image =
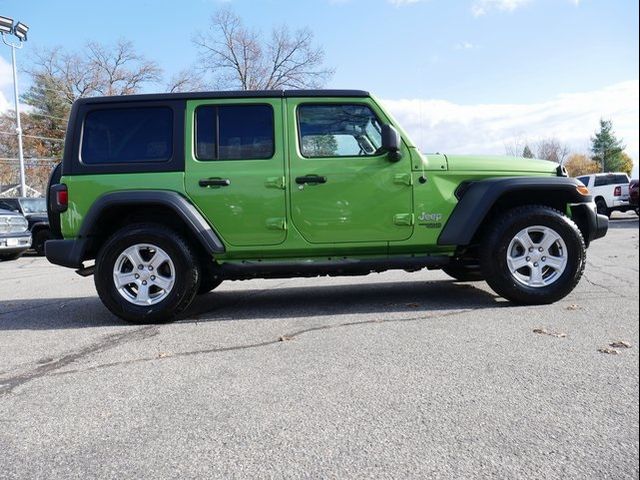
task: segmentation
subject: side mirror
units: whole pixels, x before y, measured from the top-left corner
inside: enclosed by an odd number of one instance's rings
[[[395,162],[399,161],[402,157],[400,150],[401,140],[399,132],[391,125],[385,123],[381,128],[382,145],[381,146],[383,150],[388,153],[388,157],[390,161]]]

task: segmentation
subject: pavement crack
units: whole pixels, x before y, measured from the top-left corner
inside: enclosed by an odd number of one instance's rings
[[[0,379],[0,397],[9,394],[16,388],[26,383],[39,378],[50,375],[54,375],[59,370],[77,361],[92,355],[103,352],[116,347],[122,344],[151,337],[158,334],[159,330],[158,326],[153,325],[140,328],[133,331],[129,330],[119,333],[108,335],[104,337],[99,341],[77,351],[69,353],[57,359],[44,362],[32,370],[10,377]]]
[[[370,320],[354,321],[335,324],[315,326],[306,328],[282,335],[277,335],[274,339],[264,341],[241,345],[186,351],[168,354],[160,356],[145,357],[101,364],[86,368],[62,371],[53,373],[52,375],[59,376],[87,372],[105,368],[177,358],[216,353],[220,353],[245,350],[265,347],[273,345],[282,344],[281,338],[284,336],[291,340],[295,338],[312,332],[325,331],[341,328],[374,324],[399,323],[420,321],[430,319],[434,319],[445,318],[465,314],[479,309],[483,307],[473,308],[444,313],[439,315],[433,314],[404,318],[381,320]]]
[[[583,274],[583,277],[590,285],[603,289],[608,292],[617,296],[626,298],[630,298],[629,296],[624,294],[619,291],[616,291],[612,289],[605,285],[595,282],[589,278],[586,274]]]

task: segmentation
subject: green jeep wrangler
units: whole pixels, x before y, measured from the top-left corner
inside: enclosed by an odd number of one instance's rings
[[[518,158],[423,155],[388,112],[367,92],[339,90],[305,91],[286,90],[144,95],[82,99],[73,104],[62,162],[52,174],[47,198],[53,239],[46,243],[46,256],[52,263],[76,269],[81,276],[93,274],[100,299],[116,315],[130,322],[159,322],[173,319],[187,308],[196,294],[210,291],[225,280],[370,274],[391,269],[441,269],[457,280],[485,280],[500,295],[518,304],[546,304],[563,298],[577,285],[585,267],[585,250],[590,241],[606,235],[608,218],[597,214],[592,197],[581,183],[567,177],[565,170],[550,162]]]

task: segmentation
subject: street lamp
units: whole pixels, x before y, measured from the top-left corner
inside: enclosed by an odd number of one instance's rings
[[[16,58],[16,49],[22,48],[23,42],[27,41],[27,32],[29,27],[21,22],[17,22],[14,26],[13,19],[0,16],[0,32],[4,44],[11,47],[12,55],[13,82],[14,88],[14,96],[16,116],[16,133],[18,141],[18,148],[20,175],[20,189],[22,198],[26,196],[26,188],[24,162],[22,139],[22,132],[19,108],[18,85]],[[11,42],[7,40],[7,36],[12,34],[17,37],[18,42]]]

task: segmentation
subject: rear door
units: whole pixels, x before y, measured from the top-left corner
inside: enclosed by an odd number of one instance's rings
[[[225,242],[235,246],[275,245],[284,242],[286,234],[286,203],[284,181],[284,167],[285,155],[282,119],[282,99],[236,99],[197,101],[187,101],[187,136],[185,159],[185,180],[187,193]]]

